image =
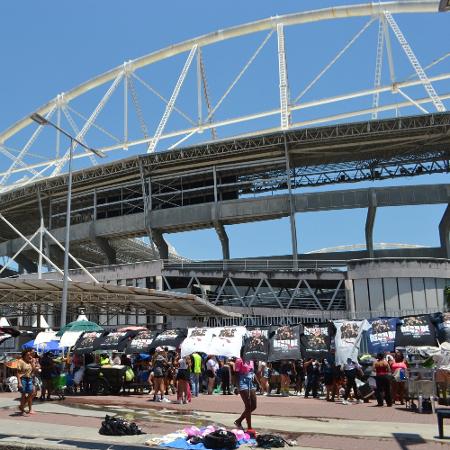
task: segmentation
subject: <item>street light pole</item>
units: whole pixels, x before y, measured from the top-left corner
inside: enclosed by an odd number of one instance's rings
[[[68,289],[69,260],[70,229],[71,221],[71,203],[72,181],[72,167],[73,155],[74,141],[72,137],[70,137],[70,149],[68,167],[68,180],[67,197],[66,222],[64,252],[63,285],[61,309],[60,324],[61,329],[66,325],[67,313]]]
[[[69,255],[70,233],[71,209],[72,175],[72,169],[73,155],[75,143],[79,145],[97,156],[103,158],[107,156],[101,151],[89,147],[55,124],[36,112],[29,117],[41,126],[50,125],[70,139],[70,145],[68,165],[68,179],[67,198],[66,221],[65,237],[64,254],[63,285],[61,309],[60,324],[61,329],[66,325],[67,313],[68,291],[69,265]]]

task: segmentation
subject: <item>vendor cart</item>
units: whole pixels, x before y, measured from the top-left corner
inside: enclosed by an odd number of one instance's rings
[[[124,387],[125,383],[125,376],[128,366],[101,366],[97,364],[90,364],[86,366],[86,368],[83,381],[86,389],[91,394],[98,395],[119,394]]]

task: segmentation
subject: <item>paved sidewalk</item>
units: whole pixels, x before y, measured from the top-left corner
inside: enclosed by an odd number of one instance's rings
[[[37,415],[25,417],[17,416],[17,401],[14,394],[0,394],[0,448],[42,449],[137,449],[142,448],[147,440],[154,436],[160,436],[193,424],[200,426],[214,423],[232,427],[237,413],[243,409],[239,397],[201,396],[190,405],[161,404],[150,402],[148,396],[110,397],[71,397],[62,402],[36,402],[35,407]],[[259,432],[272,431],[297,440],[297,446],[291,450],[331,449],[338,450],[429,450],[441,450],[449,447],[449,441],[440,441],[435,438],[437,431],[436,418],[431,415],[422,415],[386,408],[373,408],[369,405],[333,405],[322,401],[274,397],[259,399],[258,413],[270,411],[272,415],[260,414],[254,415],[254,426]],[[105,414],[117,414],[137,422],[147,434],[138,436],[115,437],[101,436],[98,431]],[[390,420],[392,416],[403,418],[409,421]],[[207,411],[215,405],[218,411]],[[320,416],[339,416],[339,411],[344,418]]]

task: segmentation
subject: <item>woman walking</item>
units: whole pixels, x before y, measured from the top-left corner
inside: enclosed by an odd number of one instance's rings
[[[239,393],[244,404],[245,409],[241,415],[234,423],[238,428],[242,428],[242,423],[245,418],[247,424],[247,431],[253,432],[251,418],[252,412],[257,408],[256,388],[254,381],[254,366],[253,361],[244,361],[242,357],[242,351],[241,354],[241,358],[238,358],[235,363],[235,371],[238,377],[238,385]]]
[[[18,387],[21,394],[19,409],[22,415],[31,414],[35,414],[32,410],[32,405],[34,394],[33,378],[34,372],[34,367],[32,354],[30,349],[22,350],[22,355],[17,364],[17,371]],[[28,410],[26,413],[25,408],[28,404]]]

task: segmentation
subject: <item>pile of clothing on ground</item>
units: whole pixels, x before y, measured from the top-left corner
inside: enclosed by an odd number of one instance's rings
[[[242,444],[256,445],[256,441],[247,433],[242,430],[234,429],[228,432],[225,428],[211,425],[201,428],[195,426],[187,427],[182,430],[169,434],[159,438],[153,438],[145,442],[147,446],[153,446],[157,445],[161,447],[180,449],[193,450],[220,449],[233,449],[238,447]]]

